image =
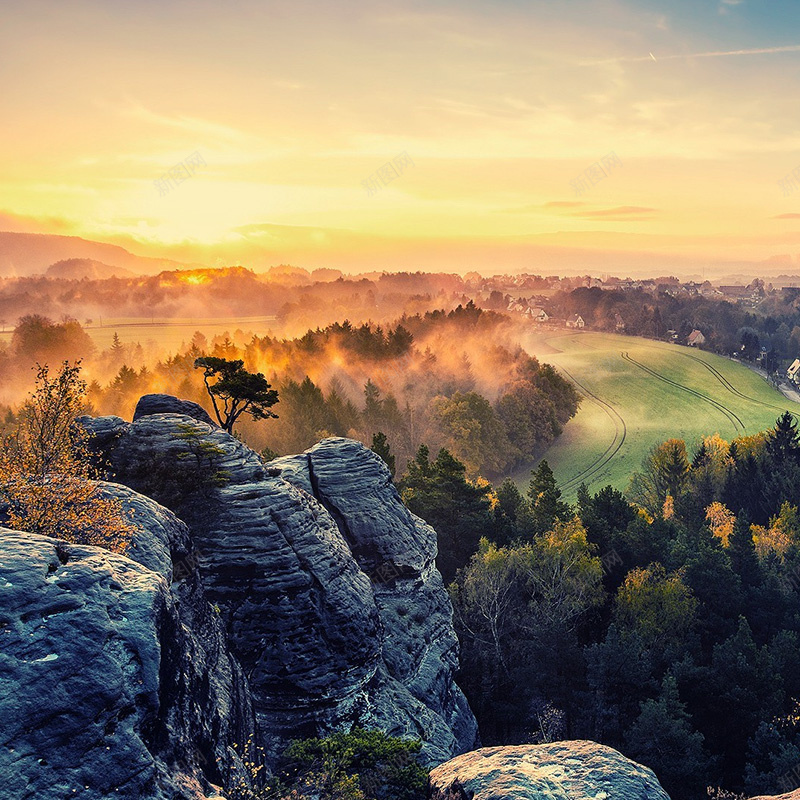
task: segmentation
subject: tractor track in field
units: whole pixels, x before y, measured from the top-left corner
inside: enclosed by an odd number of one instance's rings
[[[611,443],[602,454],[581,471],[560,484],[560,489],[568,491],[595,476],[614,458],[622,447],[627,436],[627,426],[622,416],[607,402],[602,400],[579,381],[567,370],[562,366],[557,367],[575,384],[584,395],[600,407],[610,418],[614,426],[614,437]]]
[[[784,411],[789,410],[784,407],[774,405],[747,395],[738,390],[721,372],[714,367],[698,357],[685,353],[681,353],[684,357],[689,358],[701,364],[709,370],[716,379],[720,382],[722,386],[735,395],[750,402],[778,411]],[[790,412],[795,418],[799,418],[796,413]]]
[[[633,364],[654,377],[666,383],[686,392],[711,405],[726,416],[733,426],[737,434],[740,428],[742,433],[746,433],[746,427],[739,416],[733,411],[722,403],[692,388],[671,379],[652,369],[630,357],[627,351],[622,351],[621,356],[624,360]]]

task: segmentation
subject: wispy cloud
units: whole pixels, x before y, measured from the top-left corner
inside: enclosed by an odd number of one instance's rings
[[[588,211],[583,211],[570,215],[572,216],[585,219],[598,219],[606,221],[639,221],[647,219],[652,219],[653,215],[657,213],[658,209],[649,207],[633,206],[620,206],[618,207]]]
[[[645,56],[625,57],[618,57],[580,62],[581,66],[621,63],[628,63],[652,61],[681,60],[704,58],[731,57],[757,55],[767,55],[796,52],[800,52],[800,44],[793,45],[721,51],[708,51],[704,52],[662,55],[649,53]]]
[[[156,112],[138,103],[130,103],[117,109],[123,115],[155,126],[177,130],[191,134],[195,136],[208,137],[233,142],[239,144],[252,143],[254,137],[236,128],[201,118],[188,115],[169,115]]]
[[[721,15],[725,15],[729,13],[730,7],[734,7],[740,5],[742,5],[744,0],[721,0],[721,1],[718,7],[718,13]]]
[[[563,210],[575,209],[589,205],[588,203],[581,201],[551,201],[543,204],[535,204],[499,209],[497,213],[512,214],[540,214],[544,211],[549,212]]]
[[[785,213],[772,217],[772,219],[790,219],[792,220],[796,219],[800,219],[800,213]]]

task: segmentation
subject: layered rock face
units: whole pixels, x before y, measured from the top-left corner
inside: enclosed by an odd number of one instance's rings
[[[383,632],[379,680],[385,691],[373,693],[373,714],[380,727],[402,735],[423,736],[431,754],[464,752],[477,744],[477,726],[462,691],[452,681],[458,666],[458,643],[452,624],[452,609],[440,575],[434,564],[436,553],[436,532],[403,505],[382,459],[353,440],[330,437],[301,455],[274,460],[268,467],[279,467],[285,480],[318,499],[336,521],[360,569],[369,577]]]
[[[80,546],[32,534],[0,529],[0,743],[0,773],[3,777],[3,798],[53,800],[76,796],[91,800],[110,797],[179,800],[214,795],[212,781],[220,782],[220,771],[237,770],[232,744],[253,733],[253,721],[243,677],[225,651],[223,633],[196,583],[173,595],[165,576],[128,558],[94,547]],[[180,532],[180,524],[163,508],[161,520]],[[138,509],[146,526],[146,509],[157,504],[142,499]]]
[[[599,800],[670,800],[652,771],[626,758],[611,748],[588,741],[573,741],[548,744],[484,748],[457,757],[435,768],[430,774],[431,800],[548,800],[586,799]]]
[[[457,663],[457,643],[451,622],[452,608],[435,566],[435,532],[403,507],[382,460],[358,443],[343,439],[328,439],[301,456],[278,460],[266,467],[254,452],[221,430],[182,414],[146,415],[129,424],[115,417],[84,421],[117,480],[163,503],[188,523],[199,572],[207,597],[218,609],[234,655],[247,676],[262,740],[272,756],[280,753],[289,738],[323,734],[357,724],[424,739],[423,756],[432,764],[474,747],[477,736],[476,722],[453,678]]]
[[[170,395],[158,393],[144,395],[140,398],[134,411],[133,421],[136,421],[142,417],[160,413],[173,413],[182,414],[207,423],[213,427],[215,424],[210,416],[203,407],[192,401],[182,400]]]

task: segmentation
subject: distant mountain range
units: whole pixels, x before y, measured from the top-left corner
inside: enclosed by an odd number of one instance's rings
[[[187,264],[167,259],[136,256],[125,249],[116,245],[106,244],[71,236],[6,232],[0,232],[0,277],[25,276],[40,274],[66,278],[128,276],[135,274],[154,274],[164,270],[184,268]],[[51,264],[55,272],[50,271]]]

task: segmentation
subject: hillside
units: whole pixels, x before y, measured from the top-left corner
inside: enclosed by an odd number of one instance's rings
[[[79,259],[101,262],[105,266],[122,269],[137,274],[152,274],[162,270],[179,268],[185,265],[166,259],[148,258],[135,255],[121,247],[70,236],[5,232],[0,232],[0,277],[26,276],[44,273],[50,265],[62,260]]]

